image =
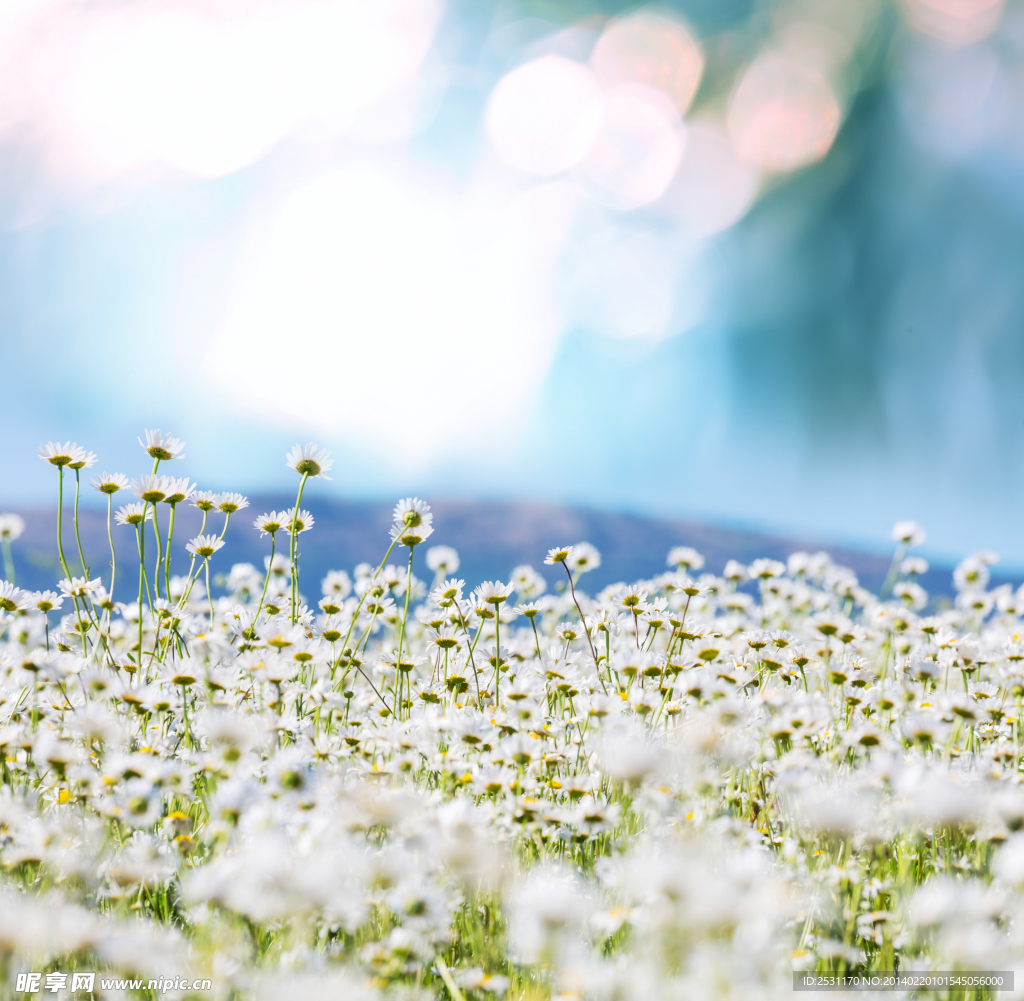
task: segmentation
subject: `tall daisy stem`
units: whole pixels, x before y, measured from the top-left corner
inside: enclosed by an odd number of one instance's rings
[[[88,579],[90,575],[89,570],[85,562],[83,550],[80,538],[79,525],[79,508],[80,486],[80,470],[76,467],[75,472],[76,478],[73,520],[78,551],[84,575]]]
[[[404,643],[412,585],[412,567],[414,547],[410,545],[407,572],[406,589],[403,618],[399,638],[398,652],[396,662],[396,669],[398,673],[398,683],[399,695],[397,708],[400,716],[402,710],[401,691],[402,679],[401,656]]]
[[[116,555],[112,533],[111,521],[112,505],[112,494],[107,493],[108,501],[107,521],[108,537],[111,553],[111,572],[110,587],[108,592],[108,596],[111,602],[113,601],[113,594],[116,575]]]
[[[64,554],[62,540],[62,521],[63,499],[63,466],[58,466],[59,475],[58,488],[58,509],[57,530],[58,552],[61,565],[69,582],[72,576],[69,570]]]
[[[296,525],[302,497],[309,473],[303,472],[298,491],[293,517],[290,544],[290,568],[291,580],[292,614],[291,618],[293,626],[297,621],[298,615],[298,596],[299,592],[297,558],[297,536]]]

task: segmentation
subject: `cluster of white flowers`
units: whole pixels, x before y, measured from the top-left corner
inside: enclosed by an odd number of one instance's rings
[[[693,548],[673,547],[664,573],[585,594],[581,579],[602,560],[591,544],[555,547],[545,557],[555,585],[528,565],[470,589],[449,546],[416,551],[434,530],[429,506],[415,497],[399,501],[380,563],[329,572],[315,603],[300,586],[297,535],[314,527],[302,491],[333,464],[315,445],[296,446],[286,461],[302,477],[294,509],[260,515],[253,527],[269,540],[265,566],[224,566],[227,593],[214,597],[207,575],[244,496],[211,493],[157,471],[183,449],[173,437],[146,432],[153,472],[134,480],[104,473],[93,485],[108,496],[129,488],[139,499],[116,514],[143,560],[127,601],[116,599],[114,529],[109,577],[73,577],[57,540],[66,576],[56,590],[32,594],[4,581],[0,595],[0,971],[100,968],[130,975],[212,979],[214,997],[273,997],[594,999],[763,998],[792,995],[794,970],[1013,969],[1024,961],[1024,789],[1021,783],[1024,590],[988,586],[992,553],[967,558],[954,572],[955,599],[931,599],[916,581],[928,564],[907,552],[924,537],[911,522],[895,526],[896,556],[879,598],[823,553],[729,565],[716,576]],[[169,573],[175,504],[189,502],[205,515],[185,574]],[[95,458],[70,442],[40,449],[59,474],[87,467]],[[18,539],[20,519],[0,515],[4,542]],[[207,515],[220,512],[222,531],[207,533]],[[279,531],[290,540],[288,556],[275,550]]]

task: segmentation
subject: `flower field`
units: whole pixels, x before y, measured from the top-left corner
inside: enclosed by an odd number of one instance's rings
[[[878,596],[822,553],[727,564],[721,575],[705,572],[701,554],[681,546],[651,564],[650,578],[586,591],[601,554],[585,542],[553,548],[499,581],[461,581],[456,551],[431,544],[432,512],[420,499],[399,500],[377,564],[336,569],[319,582],[302,576],[302,549],[316,546],[315,493],[333,463],[316,445],[296,446],[285,459],[296,475],[296,503],[255,517],[242,494],[205,492],[173,472],[184,446],[170,435],[146,431],[138,478],[104,473],[84,482],[96,458],[73,443],[42,446],[59,498],[54,542],[66,577],[42,593],[17,587],[19,517],[0,515],[6,581],[0,587],[0,981],[11,996],[37,989],[74,998],[74,973],[95,973],[93,996],[259,998],[650,1001],[792,997],[795,972],[847,977],[881,971],[1012,971],[1024,967],[1024,796],[1021,780],[1024,590],[988,586],[994,554],[975,554],[957,567],[948,598],[929,596],[916,581],[928,565],[912,553],[924,534],[913,522],[896,525],[893,566]],[[81,489],[98,489],[108,500],[110,564],[88,567],[76,534]],[[218,565],[226,533],[259,531],[266,544],[265,565]],[[188,541],[189,564],[170,569],[177,506],[203,511],[203,529]],[[928,996],[995,997],[975,982]],[[137,579],[116,565],[130,550],[141,557]]]

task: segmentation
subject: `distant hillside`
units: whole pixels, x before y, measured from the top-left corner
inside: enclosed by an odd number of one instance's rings
[[[889,565],[886,557],[703,524],[653,519],[543,504],[442,501],[433,503],[435,532],[426,545],[447,544],[458,549],[462,563],[459,573],[471,586],[485,579],[505,578],[519,563],[530,563],[540,571],[546,551],[552,546],[586,540],[602,551],[603,565],[585,578],[585,588],[593,592],[608,583],[650,577],[666,568],[666,555],[671,545],[691,545],[706,557],[706,570],[720,572],[729,558],[748,563],[758,557],[786,558],[791,552],[827,550],[836,561],[853,569],[863,585],[877,592]],[[362,561],[378,562],[387,548],[392,505],[386,503],[321,501],[308,493],[304,505],[316,517],[315,529],[300,537],[304,591],[311,596],[329,568],[350,568]],[[60,575],[56,552],[56,510],[21,511],[28,528],[14,546],[18,585],[37,589],[52,587]],[[271,546],[252,527],[253,517],[263,511],[288,507],[295,499],[282,496],[251,497],[251,507],[234,516],[223,549],[210,564],[214,572],[226,571],[234,562],[248,561],[261,568]],[[104,512],[83,511],[80,521],[83,549],[92,574],[109,579],[109,550]],[[134,529],[113,527],[118,559],[119,598],[127,598],[138,567]],[[184,572],[188,559],[183,544],[199,530],[200,514],[187,505],[178,512],[171,572]],[[950,592],[950,568],[933,568],[922,583],[933,593]],[[79,565],[70,511],[64,513],[64,552],[74,572]],[[222,529],[222,514],[209,520],[208,531]],[[167,510],[161,505],[161,534],[166,534]],[[421,556],[417,556],[417,576],[427,576]]]

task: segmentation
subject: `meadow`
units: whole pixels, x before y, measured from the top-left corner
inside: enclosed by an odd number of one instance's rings
[[[176,473],[184,443],[158,431],[145,432],[138,476],[92,472],[96,457],[73,442],[42,445],[39,457],[52,466],[58,512],[53,538],[64,577],[38,593],[17,587],[19,516],[0,515],[5,577],[0,590],[0,980],[10,995],[179,997],[615,1001],[792,997],[795,975],[830,978],[941,971],[959,976],[917,996],[996,997],[990,974],[1008,975],[1024,962],[1024,790],[1021,785],[1024,589],[989,585],[995,553],[976,553],[957,566],[947,597],[926,594],[919,525],[896,524],[891,568],[877,595],[822,552],[728,564],[714,575],[694,548],[678,547],[652,561],[649,578],[586,591],[601,554],[587,542],[556,539],[533,560],[558,576],[554,588],[531,564],[514,567],[505,580],[464,582],[455,549],[431,544],[433,513],[419,498],[400,499],[377,562],[333,570],[320,581],[302,575],[302,548],[315,545],[315,495],[333,462],[317,445],[297,445],[284,460],[296,475],[296,502],[283,511],[254,512],[242,494],[205,491]],[[110,561],[89,567],[77,536],[80,491],[97,490],[106,497]],[[227,533],[258,533],[265,544],[264,564],[218,565]],[[178,506],[203,512],[186,566],[170,562]],[[116,568],[127,552],[140,556],[138,576]]]

